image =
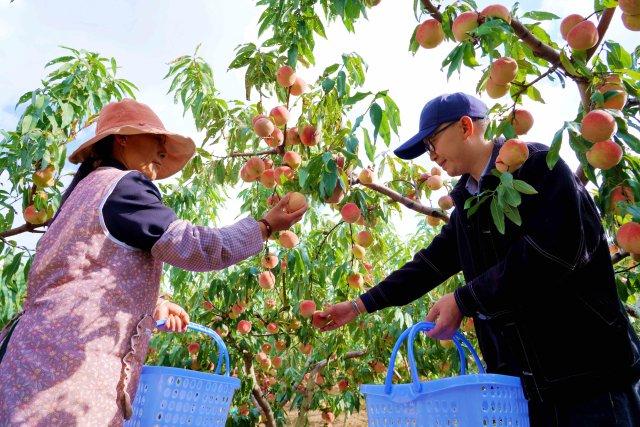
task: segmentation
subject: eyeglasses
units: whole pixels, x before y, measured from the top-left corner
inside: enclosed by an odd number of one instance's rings
[[[435,132],[430,136],[423,139],[423,141],[425,145],[427,153],[430,153],[435,151],[435,147],[433,143],[435,137],[442,132],[456,123],[458,122],[456,121],[448,123],[445,127],[444,127],[440,129]]]

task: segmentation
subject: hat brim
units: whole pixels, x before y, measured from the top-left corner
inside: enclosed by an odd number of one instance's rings
[[[164,129],[147,126],[131,126],[129,125],[120,127],[109,129],[97,134],[92,138],[85,142],[72,153],[69,158],[70,162],[76,164],[83,162],[88,156],[90,152],[90,147],[107,136],[114,135],[133,135],[146,134],[165,135],[166,139],[165,146],[167,153],[161,165],[158,169],[157,179],[163,179],[173,175],[181,170],[191,158],[195,152],[195,144],[191,138],[170,132]]]
[[[423,141],[425,137],[430,136],[434,132],[438,125],[434,126],[431,126],[419,132],[410,139],[394,150],[394,154],[400,158],[406,160],[410,160],[420,156],[426,152],[426,147]]]

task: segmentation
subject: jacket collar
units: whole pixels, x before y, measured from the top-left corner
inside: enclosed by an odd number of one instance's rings
[[[490,173],[495,167],[495,163],[500,149],[504,143],[504,138],[499,137],[493,140],[493,148],[491,156],[485,172],[488,172],[480,178],[479,187],[479,193],[483,191],[483,189],[496,187],[499,182],[499,179]],[[461,208],[464,206],[464,202],[470,195],[466,188],[467,183],[471,175],[467,173],[462,175],[458,182],[450,194],[454,200],[455,206]]]

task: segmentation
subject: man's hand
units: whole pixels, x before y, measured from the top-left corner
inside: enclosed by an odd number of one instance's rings
[[[153,314],[154,321],[163,320],[167,319],[164,327],[167,331],[176,332],[185,332],[189,321],[189,314],[180,306],[167,300],[159,299]]]
[[[463,316],[458,307],[454,297],[453,292],[445,295],[432,306],[426,317],[426,321],[435,322],[436,326],[431,331],[427,332],[428,336],[435,339],[451,339],[460,326]]]
[[[323,332],[334,330],[354,320],[358,315],[351,303],[351,300],[328,306],[322,313],[317,314],[322,320],[328,322],[319,329]],[[359,299],[356,300],[361,312],[366,312],[366,310]]]

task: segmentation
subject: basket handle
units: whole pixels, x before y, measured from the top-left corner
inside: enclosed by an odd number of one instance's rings
[[[385,393],[389,394],[391,393],[393,374],[398,351],[415,325],[404,330],[397,340],[393,348],[385,381]],[[456,346],[461,361],[460,366],[460,375],[464,375],[466,373],[467,363],[465,355],[460,343],[455,338],[453,341]],[[410,363],[415,370],[415,359],[410,359]],[[427,321],[422,323],[428,323]]]
[[[229,376],[230,366],[230,361],[228,351],[221,337],[213,330],[197,323],[189,322],[186,329],[202,333],[208,336],[216,343],[218,351],[218,359],[214,373],[215,374],[220,375],[223,362],[225,363],[225,376]],[[162,326],[166,323],[166,319],[156,321],[156,327],[161,330],[163,330]]]
[[[435,323],[431,322],[419,322],[410,329],[407,341],[408,347],[408,355],[411,375],[413,380],[412,385],[414,392],[419,393],[422,387],[418,376],[414,353],[413,344],[416,336],[419,332],[432,330],[435,327]],[[460,331],[457,331],[452,338],[458,349],[461,365],[466,365],[466,358],[462,348],[466,348],[475,360],[479,373],[484,375],[485,369],[476,351],[468,340]]]

